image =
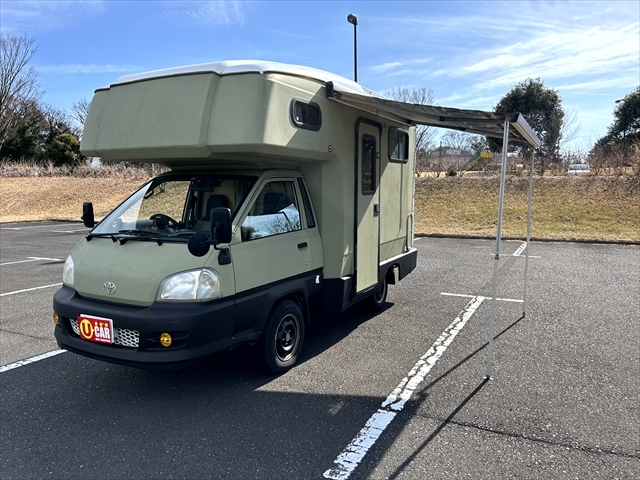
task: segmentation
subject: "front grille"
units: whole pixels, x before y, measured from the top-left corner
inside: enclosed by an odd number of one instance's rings
[[[137,348],[139,345],[139,332],[136,330],[132,330],[123,328],[119,328],[115,327],[114,330],[114,340],[113,344],[122,346],[127,347]],[[75,334],[79,336],[80,334],[79,328],[79,324],[77,319],[69,319],[72,328]]]

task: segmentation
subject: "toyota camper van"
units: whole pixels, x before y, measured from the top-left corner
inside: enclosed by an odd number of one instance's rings
[[[339,313],[360,301],[374,311],[383,308],[388,288],[416,268],[417,252],[413,245],[414,127],[339,102],[333,88],[373,97],[378,95],[345,78],[311,68],[267,62],[236,61],[196,65],[125,76],[96,91],[89,109],[80,149],[86,155],[108,161],[145,162],[166,165],[170,170],[147,182],[99,222],[94,219],[92,203],[83,204],[83,222],[92,229],[71,252],[64,265],[63,285],[54,297],[55,336],[61,348],[96,359],[132,366],[160,369],[186,366],[198,358],[244,344],[255,344],[266,368],[278,374],[292,367],[300,356],[313,307]]]

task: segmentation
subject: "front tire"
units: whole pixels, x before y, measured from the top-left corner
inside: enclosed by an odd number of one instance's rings
[[[259,344],[260,357],[269,371],[276,374],[283,374],[296,364],[303,345],[305,330],[304,316],[298,304],[290,300],[285,300],[277,306],[268,319]]]

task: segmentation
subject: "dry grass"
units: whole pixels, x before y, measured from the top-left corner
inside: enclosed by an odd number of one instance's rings
[[[563,177],[534,178],[532,237],[543,239],[640,242],[640,186],[638,177]],[[416,185],[416,232],[425,234],[495,236],[497,221],[497,208],[499,193],[499,178],[449,178],[419,178]],[[503,233],[505,237],[526,238],[528,178],[507,177],[503,218]]]
[[[542,239],[640,242],[640,180],[638,176],[576,177],[535,177],[534,185],[532,237]],[[83,201],[93,201],[97,219],[104,216],[149,178],[149,172],[143,169],[129,170],[129,175],[123,175],[127,170],[120,168],[110,173],[120,178],[53,176],[44,176],[41,171],[38,176],[0,176],[0,222],[51,220],[80,220]],[[418,178],[416,185],[416,234],[428,234],[490,237],[495,235],[497,220],[497,205],[499,193],[499,177],[465,177]],[[504,237],[521,238],[526,237],[528,179],[524,177],[507,177],[503,229]]]
[[[0,222],[32,221],[41,220],[68,220],[79,221],[82,214],[82,201],[93,201],[96,219],[105,215],[139,187],[142,182],[138,179],[100,178],[46,177],[0,177]]]
[[[0,163],[0,177],[65,177],[88,178],[104,178],[147,179],[168,170],[168,168],[157,164],[128,164],[122,162],[104,165],[93,165],[85,161],[72,165],[55,166],[52,162],[43,163],[28,159],[17,161],[2,159]]]

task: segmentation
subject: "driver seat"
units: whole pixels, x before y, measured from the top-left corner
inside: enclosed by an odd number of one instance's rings
[[[204,216],[199,220],[198,220],[194,226],[194,230],[208,232],[210,228],[210,224],[209,220],[210,216],[210,213],[213,208],[229,208],[229,200],[225,195],[213,194],[208,198]]]

